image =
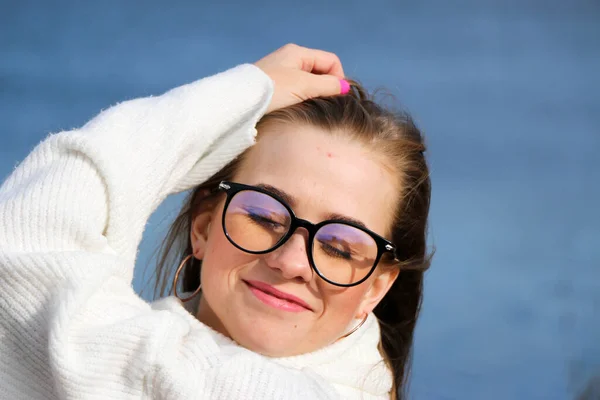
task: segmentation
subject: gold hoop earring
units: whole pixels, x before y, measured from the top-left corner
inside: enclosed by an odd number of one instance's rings
[[[191,295],[185,298],[181,298],[179,295],[177,287],[177,283],[179,278],[179,276],[184,266],[188,260],[192,257],[193,257],[193,254],[189,254],[191,255],[186,256],[180,264],[176,271],[173,284],[173,289],[175,297],[176,297],[182,302],[186,302],[190,300],[196,296],[201,290],[201,283],[198,287]]]
[[[365,316],[359,324],[347,333],[342,336],[336,340],[336,342],[345,338],[349,336],[355,332],[362,326],[363,326],[366,321],[368,317],[368,314],[365,314]]]

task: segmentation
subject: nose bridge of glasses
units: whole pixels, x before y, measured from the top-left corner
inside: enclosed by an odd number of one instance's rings
[[[293,232],[289,233],[292,235],[297,232],[300,227],[304,233],[301,234],[305,237],[307,247],[309,246],[312,238],[313,238],[315,233],[317,229],[317,225],[309,221],[300,218],[296,218],[295,223],[292,227]],[[307,250],[308,252],[308,247]]]
[[[311,232],[314,230],[315,226],[316,225],[306,220],[298,218],[296,218],[296,229],[301,227],[302,228],[303,228],[310,233]]]
[[[311,234],[311,223],[307,221],[299,219],[296,219],[296,223],[291,226],[288,238],[287,238],[286,242],[289,242],[292,237],[296,234],[298,234],[303,237],[306,245],[308,245],[309,238]]]

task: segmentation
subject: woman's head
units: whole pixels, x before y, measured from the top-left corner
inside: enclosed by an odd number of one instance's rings
[[[425,241],[430,192],[428,171],[423,155],[424,147],[420,133],[406,114],[389,112],[374,102],[355,84],[350,95],[310,100],[266,115],[259,123],[257,144],[193,192],[173,227],[162,262],[162,289],[172,272],[165,269],[166,256],[175,240],[180,240],[180,259],[193,252],[195,261],[183,274],[184,289],[193,291],[202,282],[202,293],[198,313],[201,320],[249,349],[271,356],[286,356],[309,352],[327,346],[350,330],[357,320],[374,310],[382,324],[382,349],[394,371],[396,387],[402,386],[412,341],[412,335],[421,299],[422,272],[428,265]],[[269,252],[257,254],[278,241],[249,250],[258,241],[257,230],[249,234],[252,223],[268,224],[272,235],[290,225],[288,206],[296,217],[314,224],[333,219],[341,224],[327,225],[314,234],[313,246],[309,248],[309,232],[303,226],[295,230],[284,244]],[[258,192],[248,191],[230,197],[225,220],[226,236],[222,222],[227,195],[215,190],[222,180],[260,188]],[[331,258],[354,259],[354,268],[346,274],[333,274],[325,253]],[[376,245],[377,235],[387,239],[396,247],[395,258],[380,244]],[[311,266],[310,250],[316,268],[332,281],[347,285],[365,279],[359,284],[348,287],[335,285],[319,276]],[[377,259],[376,255],[384,254],[371,274],[366,276]],[[274,297],[295,297],[291,305]],[[282,211],[274,218],[273,210]]]

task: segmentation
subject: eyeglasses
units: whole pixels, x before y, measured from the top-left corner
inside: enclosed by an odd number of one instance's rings
[[[262,188],[236,183],[223,181],[219,185],[219,189],[225,192],[227,196],[223,211],[222,224],[225,235],[236,248],[251,254],[264,254],[273,251],[284,244],[300,226],[308,231],[307,253],[310,266],[316,274],[329,283],[340,287],[351,287],[364,282],[373,272],[384,253],[390,253],[395,259],[395,247],[392,243],[361,225],[343,220],[328,220],[315,224],[296,217],[292,209],[282,198]]]

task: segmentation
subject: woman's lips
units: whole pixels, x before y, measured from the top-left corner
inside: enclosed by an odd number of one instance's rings
[[[295,296],[278,290],[271,286],[263,282],[257,281],[244,281],[248,286],[250,290],[259,300],[268,305],[281,310],[293,312],[313,311],[307,303]]]

